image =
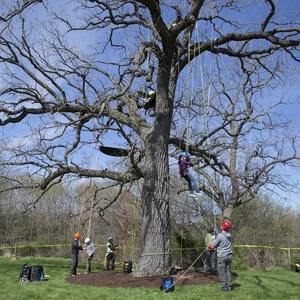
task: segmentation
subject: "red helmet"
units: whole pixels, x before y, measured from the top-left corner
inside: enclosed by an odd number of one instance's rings
[[[74,238],[76,238],[80,239],[81,235],[79,233],[75,233],[74,236]]]
[[[230,223],[225,221],[224,223],[223,221],[221,225],[224,230],[229,230],[231,226],[231,224]]]

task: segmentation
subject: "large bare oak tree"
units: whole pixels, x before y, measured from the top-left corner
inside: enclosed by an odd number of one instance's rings
[[[296,139],[290,138],[289,155],[282,155],[283,145],[277,145],[279,151],[267,153],[259,146],[240,157],[238,153],[241,148],[247,149],[247,141],[239,139],[254,127],[263,132],[254,122],[266,121],[263,117],[259,118],[260,107],[253,107],[255,97],[266,85],[275,86],[284,62],[280,61],[280,55],[296,63],[299,59],[298,46],[300,42],[299,12],[295,12],[287,21],[281,18],[273,1],[206,1],[202,0],[160,1],[151,0],[129,1],[76,0],[59,4],[37,1],[28,1],[24,6],[16,7],[8,2],[1,10],[0,60],[1,64],[0,125],[4,128],[2,162],[6,167],[5,177],[9,178],[10,167],[22,168],[29,172],[36,187],[46,191],[55,183],[80,178],[106,178],[123,188],[128,183],[140,180],[143,184],[141,197],[143,213],[141,256],[134,275],[140,276],[161,274],[171,266],[169,205],[170,201],[169,156],[177,157],[180,151],[188,149],[198,163],[194,168],[203,177],[202,191],[217,203],[225,218],[229,218],[235,207],[252,199],[262,186],[270,182],[270,176],[277,163],[288,163],[297,159]],[[190,80],[188,69],[204,53],[212,68],[204,72],[209,80],[201,92],[214,96],[214,100],[207,102],[197,93],[190,98],[186,96],[189,91],[185,83]],[[91,166],[88,151],[98,143],[103,153],[122,157],[118,165],[107,168],[103,165]],[[196,115],[208,115],[209,125],[207,130],[201,134],[196,130]],[[225,80],[229,64],[220,65],[221,61],[231,59],[236,73],[229,81]],[[155,91],[155,100],[146,113],[145,94],[151,90]],[[188,129],[180,131],[181,122],[191,117]],[[261,115],[268,116],[271,106]],[[12,134],[23,138],[12,139]],[[240,96],[234,98],[233,90]],[[271,183],[278,183],[273,176]],[[213,91],[208,92],[208,84]],[[15,182],[17,188],[21,183]]]

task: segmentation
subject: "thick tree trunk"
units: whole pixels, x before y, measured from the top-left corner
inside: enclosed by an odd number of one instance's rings
[[[229,221],[230,223],[231,219],[231,215],[233,211],[234,207],[233,205],[227,205],[223,211],[222,215],[223,219],[223,221]]]
[[[162,274],[171,267],[170,242],[170,225],[169,202],[169,177],[168,154],[168,129],[169,125],[165,123],[168,120],[164,119],[160,124],[155,127],[145,146],[145,158],[146,156],[144,183],[142,198],[143,217],[142,234],[142,243],[141,247],[142,253],[137,267],[135,271],[135,276],[146,276]]]
[[[169,210],[168,194],[166,191],[166,187],[160,186],[161,182],[157,181],[156,184],[157,188],[153,191],[145,186],[145,193],[143,201],[143,214],[142,237],[142,243],[141,247],[142,253],[137,267],[135,271],[135,276],[145,276],[158,275],[163,273],[170,268],[171,264],[170,245],[170,233]]]
[[[141,247],[142,253],[137,267],[135,270],[135,276],[148,276],[161,274],[168,270],[171,266],[170,243],[170,224],[169,201],[169,172],[168,149],[170,129],[172,120],[172,115],[173,103],[168,94],[168,82],[169,78],[168,74],[161,74],[156,95],[156,100],[155,121],[150,132],[145,140],[145,156],[144,183],[142,197],[143,218],[142,231],[142,243]]]

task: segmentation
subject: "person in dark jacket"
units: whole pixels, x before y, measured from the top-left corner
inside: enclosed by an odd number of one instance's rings
[[[231,283],[232,281],[230,267],[231,269],[232,255],[232,237],[229,231],[228,231],[232,225],[228,222],[223,222],[221,225],[222,229],[221,233],[217,235],[216,239],[211,244],[207,247],[213,250],[217,248],[218,269],[218,273],[220,281],[222,286],[220,291],[225,292],[231,291],[232,287]]]
[[[78,258],[78,256],[79,250],[83,250],[86,248],[79,245],[78,241],[80,238],[81,237],[79,233],[77,233],[74,235],[74,239],[72,243],[71,255],[72,259],[72,263],[70,272],[70,276],[76,276],[77,274]]]
[[[178,163],[180,175],[187,181],[189,190],[190,192],[190,196],[195,198],[197,195],[201,195],[200,194],[199,188],[195,179],[191,172],[189,172],[188,168],[189,168],[191,164],[187,152],[183,152],[183,153],[179,155],[179,158]],[[193,191],[192,182],[196,193],[195,195],[193,192]]]
[[[156,94],[154,91],[147,92],[143,92],[139,91],[136,93],[138,94],[141,101],[141,103],[138,103],[138,107],[141,108],[143,108],[147,110],[151,108],[155,108]]]

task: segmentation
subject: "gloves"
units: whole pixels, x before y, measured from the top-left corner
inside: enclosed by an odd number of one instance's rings
[[[208,243],[207,248],[213,251],[215,248],[215,247],[209,244]]]

